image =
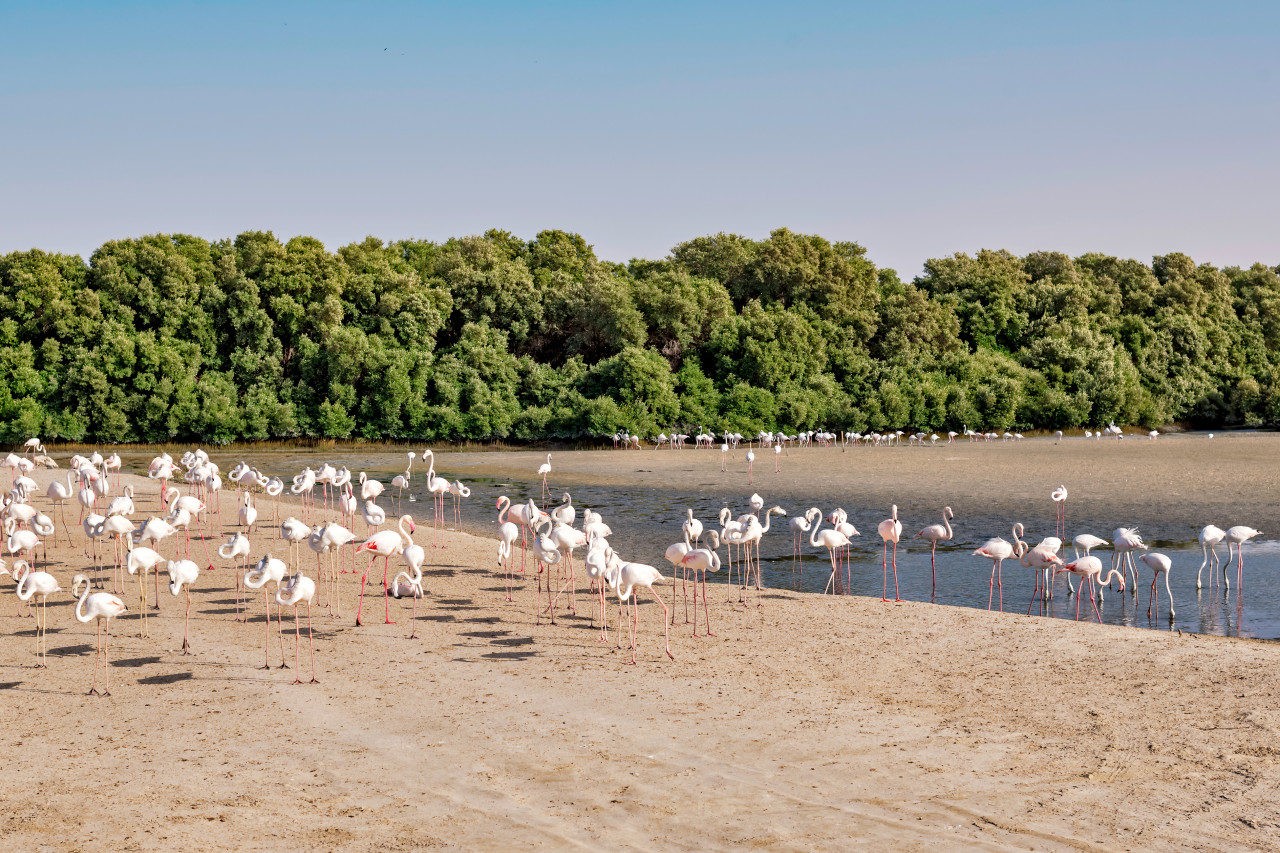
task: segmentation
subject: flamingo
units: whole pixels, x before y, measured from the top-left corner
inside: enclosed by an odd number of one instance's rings
[[[279,523],[278,510],[278,498],[282,494],[284,487],[284,481],[279,477],[273,476],[266,481],[262,488],[267,495],[273,498],[273,523]]]
[[[674,571],[681,572],[681,562],[684,556],[694,549],[690,541],[687,530],[683,532],[683,540],[668,546],[664,553],[664,558],[673,565]],[[688,614],[687,571],[683,575],[684,584],[682,596],[685,603],[685,610],[686,624],[689,620]]]
[[[832,567],[832,572],[827,585],[824,589],[824,595],[828,588],[834,590],[838,574],[836,555],[837,549],[851,544],[851,540],[845,535],[834,529],[826,530],[820,530],[823,520],[822,512],[818,507],[812,507],[805,515],[811,526],[809,542],[812,547],[824,547],[828,549]]]
[[[416,639],[416,604],[418,599],[424,596],[422,585],[422,565],[425,560],[425,551],[421,545],[414,543],[405,547],[402,557],[411,572],[400,571],[391,584],[391,595],[398,599],[405,595],[413,598],[413,612],[411,616],[412,631],[406,639]],[[401,578],[405,579],[402,584]]]
[[[569,607],[571,614],[576,615],[576,577],[573,561],[573,551],[587,544],[587,538],[586,534],[564,523],[555,523],[552,530],[551,537],[555,544],[558,551],[565,555],[567,567],[567,578],[565,584],[557,593],[551,604],[552,621],[554,625],[554,607],[560,595],[567,589],[570,593],[569,598],[570,602]]]
[[[444,525],[444,497],[449,491],[450,485],[447,479],[437,475],[434,469],[434,456],[427,474],[427,489],[432,494],[434,513],[433,526],[435,534],[432,546],[446,548],[447,546],[441,543],[440,532]]]
[[[128,553],[125,564],[128,573],[132,575],[137,574],[139,579],[140,621],[140,636],[149,638],[149,629],[147,623],[147,603],[145,585],[146,574],[154,569],[163,559],[160,554],[147,547],[134,547],[130,539]],[[159,608],[158,600],[154,607]]]
[[[542,479],[542,493],[544,501],[548,497],[547,476],[551,470],[551,454],[548,452],[546,462],[539,466],[537,473]]]
[[[745,530],[732,533],[728,536],[728,541],[746,547],[746,561],[747,569],[742,589],[748,589],[751,583],[751,577],[753,570],[755,575],[755,587],[757,591],[757,607],[763,606],[759,593],[762,589],[762,585],[759,556],[759,545],[764,533],[769,531],[773,514],[783,515],[787,513],[780,507],[774,506],[765,513],[765,521],[763,525],[753,516],[749,517]],[[754,546],[754,556],[751,550]]]
[[[1242,544],[1255,536],[1260,535],[1261,531],[1247,526],[1234,526],[1226,531],[1225,540],[1228,545],[1228,556],[1223,566],[1224,585],[1229,588],[1229,581],[1227,580],[1226,569],[1230,564],[1231,560],[1232,547],[1234,544],[1236,552],[1238,588],[1242,587],[1243,572],[1242,551]]]
[[[367,499],[362,508],[362,514],[367,526],[367,535],[372,536],[386,521],[386,511],[381,507],[372,499]]]
[[[268,583],[275,582],[277,595],[289,567],[282,561],[269,555],[264,555],[251,571],[245,574],[244,581],[245,587],[264,590],[264,606],[266,614],[266,626],[263,670],[270,670],[270,607],[269,594],[266,588]],[[277,623],[279,628],[280,644],[282,662],[279,668],[287,668],[284,651],[281,615],[282,611],[278,608]]]
[[[706,637],[715,636],[711,631],[706,589],[706,571],[718,572],[721,564],[717,551],[721,543],[719,535],[715,530],[707,531],[708,545],[690,551],[681,558],[681,568],[694,571],[694,621],[693,636],[698,638],[696,609],[697,597],[698,573],[702,572],[702,597],[707,625]]]
[[[1111,544],[1106,540],[1088,533],[1080,533],[1072,541],[1074,554],[1077,560],[1082,556],[1090,556],[1092,549]],[[1071,582],[1072,573],[1068,572],[1067,580],[1069,589],[1068,596],[1073,595],[1076,591]],[[1054,571],[1054,579],[1062,571]]]
[[[990,539],[972,553],[992,560],[993,565],[989,587],[989,596],[988,609],[991,608],[994,586],[998,583],[1000,590],[1000,608],[1002,613],[1002,566],[1003,560],[1015,556],[1020,558],[1025,545],[1018,536],[1021,525],[1015,525],[1013,536],[1017,545],[1013,545],[999,537]]]
[[[378,556],[384,556],[384,588],[385,624],[394,624],[389,615],[389,559],[402,553],[405,547],[413,543],[411,535],[416,529],[412,517],[408,515],[402,515],[398,521],[398,530],[381,531],[371,536],[356,548],[356,553],[368,552],[374,555],[362,576],[360,584],[360,593],[356,621],[357,626],[362,625],[362,603],[367,576]]]
[[[197,516],[190,507],[190,503],[183,503],[189,499],[185,497],[172,506],[168,521],[175,530],[179,528],[183,530],[186,543],[186,556],[190,559],[190,525]],[[200,539],[205,556],[205,561],[210,571],[214,569],[206,538],[201,524]],[[196,501],[202,507],[203,503]]]
[[[37,548],[45,548],[41,539],[34,531],[17,529],[17,520],[11,517],[5,520],[3,529],[6,535],[6,548],[13,557],[21,552],[25,552],[34,569],[36,564],[35,553]]]
[[[366,473],[362,471],[359,476],[358,481],[360,484],[360,495],[361,499],[366,501],[373,500],[380,496],[386,488],[381,482],[369,478]]]
[[[126,606],[117,596],[104,592],[92,593],[89,578],[82,574],[76,574],[73,579],[73,596],[78,599],[75,614],[77,621],[83,624],[96,619],[99,627],[97,640],[94,679],[89,695],[109,696],[109,620],[126,612]],[[97,668],[97,659],[102,659],[104,664],[103,669],[106,679],[104,690],[100,695],[96,688]],[[85,592],[79,592],[82,584]]]
[[[607,578],[617,594],[620,602],[629,602],[632,613],[631,635],[632,655],[631,665],[636,665],[638,618],[638,603],[633,593],[637,586],[645,586],[664,609],[664,634],[666,641],[665,649],[669,658],[674,660],[669,641],[669,629],[670,615],[667,605],[653,588],[653,584],[664,579],[658,570],[650,565],[633,562],[622,562],[615,567],[611,566]]]
[[[223,545],[219,546],[217,552],[222,559],[229,560],[241,561],[242,565],[236,567],[237,615],[235,621],[247,621],[247,614],[243,620],[241,616],[244,606],[243,599],[242,572],[247,570],[247,560],[251,550],[251,545],[248,536],[242,532],[235,532]]]
[[[258,517],[258,512],[253,503],[252,493],[246,491],[242,499],[242,504],[238,512],[238,523],[246,535],[252,531],[252,528]]]
[[[883,541],[882,568],[882,601],[888,602],[887,594],[888,550],[890,542],[893,544],[893,570],[895,578],[895,601],[901,601],[898,590],[898,583],[896,571],[896,548],[902,532],[902,525],[898,518],[898,509],[896,504],[891,506],[891,518],[882,521],[878,524],[877,531]]]
[[[931,570],[933,578],[933,591],[936,595],[936,548],[939,541],[950,541],[953,537],[953,531],[948,519],[954,518],[952,510],[949,506],[943,509],[943,523],[926,526],[912,538],[923,538],[931,542]]]
[[[1201,575],[1206,566],[1210,567],[1211,583],[1216,580],[1216,571],[1219,565],[1220,559],[1215,547],[1226,537],[1226,532],[1211,524],[1206,526],[1200,531],[1198,539],[1204,555],[1204,559],[1197,573],[1196,589],[1202,589]]]
[[[562,557],[554,539],[542,532],[543,527],[551,530],[553,522],[548,516],[544,515],[534,523],[533,540],[530,547],[541,564],[537,572],[537,603],[535,609],[535,621],[540,621],[541,609],[541,591],[542,573],[546,571],[548,601],[549,605],[553,604],[551,593],[551,578],[550,567],[560,561]],[[531,500],[527,506],[529,513],[534,513],[536,508]]]
[[[289,515],[281,524],[280,529],[281,538],[289,543],[291,566],[296,573],[298,567],[300,544],[310,536],[312,530],[304,523]]]
[[[278,607],[291,606],[294,610],[295,634],[295,678],[292,684],[301,684],[300,673],[300,630],[298,612],[299,604],[306,602],[308,614],[308,630],[312,677],[310,683],[320,683],[316,677],[313,634],[312,630],[311,611],[312,602],[316,592],[316,584],[300,572],[290,577],[283,585],[278,583],[275,597]]]
[[[1169,579],[1171,564],[1171,559],[1166,555],[1156,552],[1149,552],[1138,557],[1154,571],[1151,587],[1147,615],[1149,619],[1156,595],[1156,585],[1162,573],[1164,577],[1169,601],[1169,619],[1171,623],[1174,619],[1175,613]]]
[[[696,547],[700,544],[700,539],[703,533],[704,527],[702,522],[694,517],[694,512],[692,508],[687,508],[687,514],[686,519],[682,526],[687,541],[688,541]]]
[[[352,531],[340,524],[331,522],[324,525],[320,537],[325,548],[332,555],[337,556],[342,548],[354,542],[357,537]],[[333,613],[334,617],[340,617],[340,575],[344,570],[334,571],[331,563],[330,570],[330,581],[333,586],[331,594]],[[351,570],[354,574],[354,553]]]
[[[1032,548],[1024,551],[1020,558],[1020,562],[1024,567],[1031,568],[1035,571],[1035,582],[1032,599],[1028,606],[1027,613],[1029,615],[1031,605],[1039,593],[1042,603],[1047,597],[1047,582],[1050,570],[1062,565],[1062,560],[1055,554],[1060,544],[1056,537],[1052,537]]]
[[[101,576],[100,540],[104,534],[103,525],[105,517],[95,514],[88,514],[82,522],[87,544],[91,547],[91,554],[94,561],[94,570]],[[87,552],[85,556],[91,556]]]
[[[804,535],[810,532],[811,526],[810,516],[807,512],[804,516],[797,515],[789,520],[789,526],[793,536],[793,544],[792,567],[794,588],[799,590],[802,583],[803,559],[802,547]]]
[[[1051,498],[1055,503],[1056,519],[1055,533],[1060,538],[1065,537],[1065,503],[1068,496],[1068,491],[1064,485],[1060,485],[1051,494]]]
[[[169,589],[171,593],[175,597],[185,590],[186,594],[186,609],[184,619],[184,635],[182,649],[183,655],[190,655],[189,632],[189,620],[192,604],[191,587],[198,578],[200,569],[196,563],[189,559],[167,562],[167,570],[169,577]]]
[[[1119,579],[1121,592],[1123,593],[1125,581],[1124,575],[1122,571],[1112,568],[1105,579],[1101,579],[1103,566],[1100,558],[1092,556],[1083,556],[1059,568],[1056,572],[1068,572],[1079,575],[1081,579],[1081,586],[1077,599],[1077,607],[1076,618],[1078,622],[1080,602],[1084,596],[1083,591],[1084,585],[1088,582],[1090,589],[1089,597],[1099,623],[1101,619],[1093,594],[1093,584],[1097,578],[1099,597],[1101,592],[1101,587],[1110,583],[1113,577]]]
[[[753,464],[756,458],[753,449],[752,450],[749,444],[749,448],[745,458],[748,463],[749,475],[749,485],[753,485]]]
[[[122,551],[122,546],[131,544],[131,539],[134,532],[134,526],[128,519],[122,516],[112,516],[104,519],[101,525],[102,535],[112,537],[114,541],[113,574],[113,592],[122,593],[124,586],[124,555]]]
[[[512,549],[515,539],[520,536],[520,530],[514,522],[506,521],[499,525],[498,565],[503,568],[506,585],[505,600],[509,602],[514,600],[511,595],[511,585],[513,577],[511,566]]]
[[[449,493],[454,497],[454,520],[455,528],[461,528],[461,505],[462,499],[471,497],[471,489],[460,481],[456,480],[449,485]]]
[[[560,505],[550,510],[548,514],[556,524],[572,526],[576,518],[576,509],[572,503],[572,497],[570,493],[566,492],[562,494]]]
[[[601,633],[597,640],[599,642],[608,642],[607,631],[606,573],[608,565],[612,558],[613,552],[606,539],[597,533],[593,533],[589,539],[588,550],[584,559],[584,563],[591,581],[595,598],[593,602],[593,627],[595,605],[599,604],[601,616]]]
[[[73,544],[65,518],[65,506],[75,493],[75,488],[73,484],[73,472],[68,471],[65,486],[61,481],[55,480],[51,482],[46,492],[46,497],[59,507],[62,524],[66,534],[69,547]]]
[[[1137,528],[1117,528],[1113,533],[1113,550],[1111,566],[1114,570],[1118,557],[1122,574],[1127,570],[1132,572],[1134,581],[1133,594],[1136,598],[1137,584],[1137,573],[1136,566],[1133,561],[1133,550],[1146,550],[1148,546],[1143,542]]]
[[[781,445],[774,445],[775,467],[775,473],[780,473],[780,461],[782,450]]]
[[[527,504],[512,504],[510,498],[504,495],[497,499],[496,507],[499,511],[498,520],[500,525],[505,522],[509,515],[521,529],[522,557],[521,574],[525,569],[525,556],[527,544],[527,533],[532,530],[533,523],[546,515],[534,505],[532,501]],[[584,533],[590,525],[584,513]]]
[[[21,601],[28,602],[36,595],[41,596],[41,606],[36,612],[36,642],[37,668],[47,668],[47,648],[45,637],[47,626],[47,600],[49,595],[62,591],[55,578],[49,573],[42,571],[34,571],[24,562],[14,564],[13,576],[17,584],[16,592]]]

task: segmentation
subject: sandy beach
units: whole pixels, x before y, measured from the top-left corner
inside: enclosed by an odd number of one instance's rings
[[[410,601],[392,602],[393,625],[383,624],[381,586],[367,587],[365,627],[354,627],[356,581],[342,575],[341,619],[313,612],[319,684],[293,685],[293,618],[286,617],[287,669],[264,670],[262,595],[250,596],[251,622],[236,624],[234,574],[222,559],[196,583],[189,658],[181,655],[183,603],[165,590],[148,638],[139,638],[136,585],[122,595],[132,612],[111,626],[111,697],[86,697],[94,668],[94,625],[75,622],[69,592],[49,599],[49,669],[35,669],[33,619],[19,618],[10,582],[0,608],[0,682],[10,721],[0,736],[11,772],[0,800],[0,837],[14,850],[461,850],[560,849],[711,850],[1250,850],[1275,848],[1280,837],[1280,647],[1276,643],[1140,630],[938,606],[767,590],[760,609],[725,606],[723,582],[712,588],[712,638],[693,639],[681,609],[673,611],[672,662],[663,653],[661,607],[641,597],[639,666],[627,666],[631,652],[598,642],[584,594],[577,615],[535,625],[531,577],[511,604],[504,602],[490,539],[447,532],[443,548],[427,548],[427,596],[418,606],[417,639],[409,639]],[[1012,515],[1061,480],[1082,495],[1108,494],[1105,512],[1080,501],[1081,517],[1131,515],[1164,536],[1190,538],[1205,520],[1239,518],[1272,532],[1280,436],[1054,442],[790,453],[776,476],[770,458],[755,465],[774,498],[822,490],[932,516],[940,500],[984,518]],[[719,452],[558,452],[554,468],[563,482],[635,483],[680,477],[718,488],[743,471],[719,472]],[[537,465],[545,453],[441,454],[489,477]],[[68,510],[76,547],[49,547],[49,569],[65,587],[87,565],[74,504]],[[286,554],[265,501],[252,555]],[[159,510],[155,482],[135,481],[139,521]],[[227,491],[213,547],[235,526],[234,493]],[[315,556],[302,548],[302,569],[314,577]],[[420,517],[416,540],[427,545],[429,518]],[[492,514],[488,505],[465,508],[471,519]],[[35,473],[42,487],[65,470]],[[271,639],[271,663],[280,664],[280,640]]]

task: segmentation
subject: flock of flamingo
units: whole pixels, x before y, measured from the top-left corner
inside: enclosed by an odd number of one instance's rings
[[[413,639],[417,629],[417,599],[423,597],[424,547],[414,541],[415,520],[405,513],[388,529],[382,482],[328,463],[303,469],[290,483],[241,462],[224,476],[203,450],[192,450],[176,461],[166,453],[152,459],[147,476],[158,483],[159,514],[135,522],[134,487],[120,484],[120,456],[74,456],[65,481],[54,479],[44,492],[62,525],[30,503],[39,487],[29,475],[37,466],[58,467],[35,438],[0,462],[13,471],[13,484],[0,509],[11,566],[0,559],[0,572],[15,580],[20,612],[35,616],[37,666],[46,666],[47,598],[63,591],[54,575],[37,567],[44,541],[62,532],[74,547],[65,505],[77,500],[90,566],[71,579],[75,619],[98,625],[92,695],[98,694],[98,670],[101,665],[104,695],[110,695],[110,621],[129,612],[123,597],[127,575],[136,576],[139,636],[148,637],[147,611],[160,608],[159,573],[166,570],[172,596],[186,595],[182,654],[190,654],[191,589],[214,564],[207,545],[210,515],[220,518],[223,484],[238,491],[235,529],[216,553],[235,567],[236,622],[248,622],[251,591],[262,590],[265,619],[264,666],[270,670],[272,637],[279,637],[280,668],[287,668],[283,611],[292,607],[296,684],[301,684],[300,608],[305,605],[312,684],[316,682],[312,606],[323,606],[332,617],[341,618],[341,575],[359,574],[355,623],[362,626],[364,593],[378,558],[383,558],[384,623],[392,625],[390,598],[413,598]],[[555,623],[560,601],[576,616],[578,585],[573,553],[582,547],[594,625],[599,613],[600,642],[608,642],[607,596],[612,591],[618,603],[618,642],[627,623],[632,664],[637,663],[638,589],[645,588],[662,607],[666,655],[670,656],[671,610],[654,587],[666,578],[654,566],[622,558],[608,542],[612,531],[599,512],[583,509],[581,520],[568,492],[552,507],[547,482],[552,459],[538,467],[543,503],[499,497],[497,560],[508,602],[530,554],[535,565],[534,617]],[[1050,494],[1057,508],[1056,533],[1030,546],[1020,523],[1012,527],[1012,542],[993,537],[972,554],[992,560],[988,605],[1003,608],[1002,566],[1010,558],[1036,573],[1032,604],[1051,598],[1058,575],[1067,575],[1067,594],[1077,596],[1076,619],[1086,592],[1100,621],[1096,603],[1113,579],[1137,594],[1136,552],[1152,573],[1148,617],[1163,574],[1173,616],[1169,556],[1150,551],[1135,528],[1116,528],[1111,543],[1086,532],[1073,537],[1074,560],[1060,557],[1066,535],[1066,488],[1061,486]],[[665,550],[674,571],[673,595],[680,595],[693,637],[713,636],[706,574],[721,570],[720,548],[727,549],[726,603],[748,606],[751,591],[761,603],[760,542],[784,510],[753,494],[745,513],[723,508],[713,530],[687,509],[682,539]],[[831,569],[824,592],[847,593],[851,589],[850,547],[859,533],[841,508],[826,514],[815,507],[787,520],[793,537],[793,572],[798,587],[803,566],[802,544],[827,551]],[[1243,578],[1242,544],[1260,533],[1247,525],[1223,530],[1210,524],[1199,533],[1204,559],[1196,578],[1199,589],[1204,568],[1230,588],[1228,569],[1234,555],[1238,587]],[[453,525],[461,524],[461,501],[472,493],[465,484],[437,476],[431,450],[425,484],[435,503],[430,547],[445,548],[446,500],[453,499]],[[896,504],[876,529],[882,541],[882,601],[898,601],[897,550],[904,531]],[[267,553],[251,563],[259,500],[272,498],[272,524],[289,547],[287,562]],[[925,526],[913,536],[929,543],[935,592],[937,546],[954,538],[951,507],[943,507],[940,523]],[[416,454],[409,451],[406,471],[392,479],[398,507],[410,485]],[[278,499],[287,490],[300,501],[300,517],[281,518]],[[303,542],[316,554],[315,578],[306,576],[300,564]],[[1091,550],[1110,544],[1113,549],[1109,573]],[[201,564],[192,559],[192,526],[203,548]],[[167,538],[173,541],[173,559],[165,559],[158,550]],[[112,540],[109,593],[104,541]],[[153,573],[154,601],[148,601],[147,574]],[[361,571],[354,565],[358,553],[371,557]],[[354,532],[358,514],[365,524],[363,539]],[[1227,561],[1221,561],[1216,546],[1227,542]],[[834,436],[818,433],[815,442],[830,443]],[[405,568],[392,575],[393,557]],[[699,635],[699,600],[705,632]],[[518,568],[514,552],[517,539],[521,550]],[[276,630],[271,629],[274,590]],[[887,596],[892,572],[895,597]],[[770,436],[776,454],[783,443]]]

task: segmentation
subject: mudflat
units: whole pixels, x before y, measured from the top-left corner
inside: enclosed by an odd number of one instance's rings
[[[673,615],[671,661],[663,653],[662,608],[641,591],[638,666],[610,601],[610,641],[601,643],[588,596],[578,593],[578,613],[536,620],[532,568],[506,603],[492,540],[451,531],[435,538],[421,517],[414,539],[429,547],[414,640],[409,599],[390,602],[392,624],[384,624],[380,559],[366,588],[363,627],[354,627],[358,575],[340,575],[340,618],[326,598],[312,613],[319,684],[294,684],[293,616],[286,612],[284,638],[264,621],[261,591],[247,596],[248,623],[238,622],[234,572],[217,555],[195,585],[190,657],[181,655],[184,601],[165,590],[141,638],[137,581],[129,576],[121,595],[131,612],[111,625],[111,697],[86,696],[94,672],[94,625],[76,622],[69,591],[49,598],[49,669],[36,669],[34,619],[19,617],[12,593],[0,605],[0,690],[9,718],[0,739],[8,758],[0,825],[5,848],[22,850],[299,849],[343,850],[680,849],[1068,850],[1267,849],[1280,837],[1280,645],[1268,642],[1185,635],[937,606],[769,590],[742,608],[721,582],[710,587],[712,637],[695,638],[669,581],[657,586]],[[774,495],[853,494],[934,514],[935,503],[968,500],[992,518],[1016,513],[1061,481],[1082,494],[1107,494],[1105,518],[1127,514],[1174,537],[1215,518],[1273,530],[1277,436],[1253,435],[912,448],[790,451],[776,476],[765,452],[754,468]],[[696,484],[745,480],[741,452],[721,474],[719,451],[556,452],[553,470],[566,482],[636,483],[691,473]],[[47,566],[63,586],[90,566],[74,503],[67,509],[74,545],[49,543]],[[480,475],[531,474],[546,454],[503,453],[486,460],[456,454]],[[263,498],[251,556],[288,554]],[[225,492],[207,544],[213,549],[236,527],[234,497]],[[136,521],[159,512],[156,483],[126,476],[135,485]],[[304,607],[300,675],[309,679]],[[316,556],[303,545],[301,567],[315,578]],[[192,558],[206,566],[202,542],[192,541]],[[64,471],[39,472],[41,488]]]

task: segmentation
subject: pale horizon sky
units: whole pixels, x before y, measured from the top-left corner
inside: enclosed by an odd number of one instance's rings
[[[222,239],[250,229],[315,236],[332,249],[367,236],[440,240],[498,227],[528,238],[550,227],[579,232],[604,259],[660,258],[682,240],[726,230],[761,239],[777,226],[863,244],[872,260],[910,279],[926,259],[987,248],[1102,252],[1144,260],[1173,250],[1219,265],[1280,264],[1280,4],[1157,2],[804,3],[308,3],[0,3],[0,253],[36,247],[86,256],[105,240],[163,232]]]

